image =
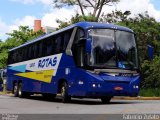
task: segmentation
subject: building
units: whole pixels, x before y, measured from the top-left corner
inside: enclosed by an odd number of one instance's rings
[[[36,32],[40,30],[41,30],[46,33],[50,33],[55,31],[56,29],[56,28],[48,26],[44,27],[42,27],[41,20],[34,20],[34,31]]]

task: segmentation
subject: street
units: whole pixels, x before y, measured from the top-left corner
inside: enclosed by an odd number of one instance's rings
[[[118,100],[112,99],[110,103],[108,104],[102,104],[100,100],[96,99],[74,99],[69,103],[65,103],[65,104],[61,102],[61,99],[57,98],[56,99],[51,101],[45,100],[40,96],[32,96],[29,98],[22,98],[14,97],[11,95],[0,95],[0,113],[22,114],[137,114],[135,113],[142,114],[152,113],[156,114],[160,113],[160,100]]]

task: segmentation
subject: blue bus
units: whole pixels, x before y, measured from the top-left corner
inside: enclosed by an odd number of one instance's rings
[[[42,94],[44,97],[53,98],[57,95],[61,95],[62,102],[69,102],[71,99],[71,97],[84,98],[99,98],[104,103],[110,102],[111,98],[115,96],[137,96],[139,92],[140,78],[139,67],[135,35],[131,29],[124,27],[106,23],[86,22],[80,22],[70,26],[49,34],[42,36],[17,47],[9,50],[7,73],[7,89],[13,92],[14,96],[25,97],[35,93]]]

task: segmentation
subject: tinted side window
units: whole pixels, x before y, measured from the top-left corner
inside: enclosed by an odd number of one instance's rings
[[[12,51],[8,53],[8,64],[12,64],[14,62],[13,59],[13,51]]]
[[[51,55],[53,52],[53,39],[49,38],[51,39],[47,39],[46,44],[47,49],[46,50],[46,55]]]
[[[40,41],[37,45],[37,53],[38,55],[37,54],[38,58],[43,56],[43,41]]]
[[[30,45],[28,51],[28,56],[29,60],[34,58],[34,46],[32,45]]]
[[[27,52],[27,47],[24,47],[23,54],[23,61],[27,60],[28,59]]]
[[[61,34],[60,34],[58,35],[57,36],[55,42],[55,53],[59,53],[63,51],[61,51],[62,49],[62,48],[61,44],[63,36],[62,38]]]
[[[17,52],[19,51],[14,51],[13,54],[13,63],[17,62],[18,61],[17,57],[18,59],[17,54],[18,56]]]
[[[18,50],[18,54],[19,58],[18,62],[22,62],[23,60],[23,58],[24,48],[22,48]]]
[[[71,35],[73,31],[73,29],[69,30],[64,32],[64,39],[63,37],[64,41],[63,46],[63,51],[65,51],[70,39]]]

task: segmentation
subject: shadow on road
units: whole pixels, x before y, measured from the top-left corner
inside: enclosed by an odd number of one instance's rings
[[[67,104],[73,104],[88,105],[104,105],[101,101],[100,99],[82,99],[72,98],[72,100],[68,103],[64,103]],[[25,99],[35,100],[42,101],[51,102],[62,103],[62,101],[60,97],[56,97],[55,99],[46,99],[41,96],[31,96],[27,98],[22,98]],[[110,105],[125,104],[138,104],[143,102],[141,101],[137,101],[129,100],[125,101],[127,100],[111,100],[111,102],[105,105]]]

